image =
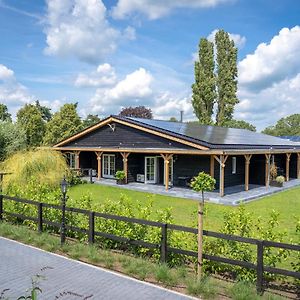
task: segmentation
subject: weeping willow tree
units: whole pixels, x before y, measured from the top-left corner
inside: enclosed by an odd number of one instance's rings
[[[42,185],[50,189],[54,189],[58,187],[64,175],[68,175],[69,171],[66,161],[63,155],[56,151],[48,149],[38,149],[36,150],[22,151],[18,152],[11,156],[2,163],[0,169],[5,172],[9,172],[12,174],[4,176],[3,187],[5,191],[20,189],[27,190],[33,187],[37,187]]]

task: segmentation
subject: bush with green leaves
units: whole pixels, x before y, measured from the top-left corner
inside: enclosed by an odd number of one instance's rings
[[[90,194],[84,194],[78,199],[67,199],[67,206],[79,208],[103,213],[173,224],[172,209],[154,210],[151,200],[146,202],[132,201],[122,194],[119,201],[94,202]],[[226,234],[235,235],[279,242],[283,240],[285,233],[279,230],[279,214],[274,211],[263,221],[259,218],[254,219],[252,213],[246,211],[245,206],[241,206],[225,214],[221,232]],[[116,220],[97,217],[95,223],[95,231],[111,234],[127,238],[129,240],[139,240],[157,244],[161,243],[161,228],[125,222]],[[251,245],[244,243],[212,238],[204,236],[204,253],[248,262],[256,263],[256,245]],[[20,188],[14,191],[15,196],[60,205],[61,201],[60,187],[53,188],[32,180],[28,185],[26,190]],[[204,269],[206,273],[217,273],[241,280],[253,282],[256,280],[256,272],[241,267],[204,260]],[[130,252],[137,255],[150,257],[156,261],[161,257],[159,248],[150,250],[145,248],[128,244],[102,237],[96,237],[95,242],[103,248],[118,249]],[[168,230],[168,247],[197,251],[197,238],[195,234],[171,230]],[[278,248],[264,248],[264,264],[272,267],[276,267],[283,263],[291,263],[287,260],[289,252]],[[4,210],[33,217],[37,216],[37,207],[33,205],[4,200]],[[88,229],[89,224],[88,215],[66,211],[66,225]],[[193,263],[196,267],[196,259],[189,257],[168,252],[168,262],[169,266],[176,266]],[[60,222],[61,216],[61,210],[43,207],[43,219],[55,222]],[[6,216],[7,220],[28,225],[36,229],[36,223]],[[68,231],[68,236],[76,238],[82,241],[87,241],[87,234]],[[292,266],[295,271],[300,272],[300,255],[292,262]],[[270,280],[278,280],[278,276],[265,273],[265,279]],[[49,231],[58,233],[60,229],[45,225],[44,228]],[[299,236],[300,230],[300,220],[298,220],[296,232]],[[207,208],[204,213],[207,214]]]

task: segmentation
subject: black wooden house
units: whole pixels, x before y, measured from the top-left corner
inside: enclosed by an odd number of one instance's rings
[[[245,190],[249,190],[249,184],[269,185],[270,171],[270,164],[275,163],[280,173],[285,176],[287,181],[293,178],[300,178],[300,144],[286,140],[246,130],[202,125],[191,123],[184,123],[114,116],[110,116],[96,124],[66,139],[55,145],[53,148],[69,155],[71,167],[76,168],[93,168],[98,180],[106,178],[114,178],[116,170],[124,170],[127,176],[127,182],[140,182],[146,184],[164,184],[167,190],[170,186],[188,186],[190,179],[201,171],[205,171],[215,178],[222,197],[224,193],[224,188],[231,186],[245,184]]]

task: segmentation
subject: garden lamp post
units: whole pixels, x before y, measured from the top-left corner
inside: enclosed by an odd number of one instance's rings
[[[65,220],[66,201],[67,197],[66,198],[67,191],[67,187],[68,185],[65,176],[64,177],[61,183],[62,202],[62,212],[61,229],[61,235],[60,233],[61,239],[61,244],[62,246],[65,242],[66,235]]]

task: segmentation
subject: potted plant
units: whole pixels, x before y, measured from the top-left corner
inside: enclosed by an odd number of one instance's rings
[[[283,187],[283,184],[285,180],[285,177],[283,176],[277,176],[275,180],[275,185],[273,186],[279,187]]]
[[[272,163],[270,166],[270,186],[276,186],[276,187],[278,186],[276,181],[277,175],[277,168],[275,164],[276,163]]]
[[[117,184],[126,184],[126,176],[125,171],[121,170],[120,170],[116,172],[115,176]]]

